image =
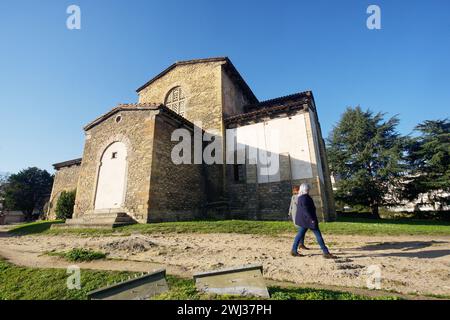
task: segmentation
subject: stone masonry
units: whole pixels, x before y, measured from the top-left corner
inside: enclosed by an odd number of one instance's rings
[[[309,91],[260,103],[228,58],[211,58],[178,62],[169,67],[138,89],[138,104],[120,104],[85,126],[85,144],[82,159],[55,164],[56,172],[48,217],[54,218],[54,206],[61,191],[77,189],[74,211],[74,218],[80,218],[87,214],[95,218],[99,176],[103,174],[101,161],[106,149],[114,143],[120,143],[126,147],[126,173],[123,192],[123,202],[118,209],[140,223],[163,221],[175,221],[205,218],[286,219],[292,186],[304,182],[312,184],[312,194],[321,220],[333,220],[335,216],[334,205],[324,144],[313,96]],[[201,125],[204,133],[212,134],[214,138],[222,142],[222,153],[225,160],[225,130],[300,114],[305,115],[306,131],[312,176],[304,179],[292,179],[290,155],[280,154],[280,181],[265,183],[258,181],[256,165],[246,164],[240,169],[245,179],[236,181],[236,166],[223,164],[208,165],[204,164],[174,164],[171,159],[171,152],[178,141],[171,141],[171,135],[175,129],[183,128],[189,131],[192,138],[195,126]],[[178,101],[182,101],[183,110],[167,108]],[[114,172],[108,172],[108,178],[114,184]]]
[[[55,212],[57,201],[59,197],[63,191],[73,191],[77,189],[78,180],[80,169],[81,159],[77,159],[54,165],[56,172],[52,189],[47,216],[50,219],[56,219],[56,214]]]

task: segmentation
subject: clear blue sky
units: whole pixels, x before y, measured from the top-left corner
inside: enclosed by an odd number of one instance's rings
[[[324,135],[328,133],[346,107],[358,105],[391,115],[398,114],[401,120],[400,131],[407,135],[421,120],[444,118],[450,114],[450,1],[377,1],[352,0],[332,1],[265,1],[261,0],[217,1],[206,0],[168,1],[45,0],[41,1],[2,0],[0,4],[0,112],[0,171],[15,172],[31,165],[51,170],[50,164],[82,156],[84,138],[82,126],[119,103],[137,102],[135,89],[175,61],[214,56],[229,56],[260,100],[272,98],[310,89],[314,92]],[[71,4],[80,5],[82,13],[82,30],[67,30],[66,25],[66,8]],[[378,4],[382,11],[382,30],[367,30],[366,25],[368,4]]]

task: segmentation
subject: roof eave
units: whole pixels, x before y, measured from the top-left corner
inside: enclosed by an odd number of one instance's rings
[[[76,159],[70,160],[58,163],[53,164],[54,169],[57,170],[64,167],[67,167],[75,165],[80,165],[82,160],[82,158],[78,158]]]
[[[225,62],[229,69],[230,70],[226,70],[236,76],[239,84],[244,92],[249,98],[251,103],[257,103],[259,101],[253,92],[229,58],[225,56],[226,57],[217,57],[211,58],[199,59],[180,61],[175,62],[136,90],[137,94],[138,93],[163,76],[175,68],[175,67],[185,65],[198,63],[219,62]]]
[[[155,110],[164,105],[161,104],[122,104],[112,109],[108,112],[102,115],[94,120],[83,127],[84,131],[87,131],[110,117],[116,113],[122,111],[135,111],[140,110],[138,111],[147,110]]]
[[[176,67],[182,65],[192,64],[197,63],[216,62],[229,60],[228,57],[216,57],[212,58],[196,59],[190,60],[178,61],[174,63],[161,72],[157,75],[148,81],[143,85],[136,90],[137,94],[138,93],[144,89],[152,83],[163,76]]]
[[[311,90],[303,92],[264,101],[254,105],[248,106],[251,110],[244,113],[232,116],[224,119],[226,125],[228,126],[233,124],[244,125],[247,123],[256,121],[257,122],[267,117],[271,118],[280,116],[282,114],[291,114],[312,107],[313,97]]]

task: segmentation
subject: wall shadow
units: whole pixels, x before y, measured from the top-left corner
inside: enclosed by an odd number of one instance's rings
[[[450,222],[437,220],[427,220],[409,219],[405,218],[397,219],[378,219],[358,217],[349,217],[347,216],[343,217],[338,215],[337,221],[341,222],[354,223],[362,223],[385,224],[396,224],[400,225],[433,226],[450,226]]]
[[[450,242],[444,241],[436,241],[414,241],[396,242],[392,242],[376,243],[367,245],[360,248],[359,250],[375,251],[384,250],[391,250],[395,249],[405,251],[409,251],[419,249],[423,249],[432,246],[436,244],[445,244]]]
[[[390,253],[375,255],[377,257],[403,257],[410,258],[429,259],[433,259],[448,256],[450,255],[450,250],[426,250],[428,251],[414,252],[406,252]]]

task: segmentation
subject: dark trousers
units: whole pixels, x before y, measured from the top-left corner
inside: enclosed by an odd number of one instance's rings
[[[330,252],[329,251],[325,244],[319,228],[315,229],[310,229],[302,227],[299,227],[298,232],[294,240],[294,241],[292,249],[293,252],[297,252],[298,247],[300,244],[304,245],[304,241],[305,235],[308,230],[311,230],[314,234],[316,238],[318,243],[324,254],[328,254]]]

